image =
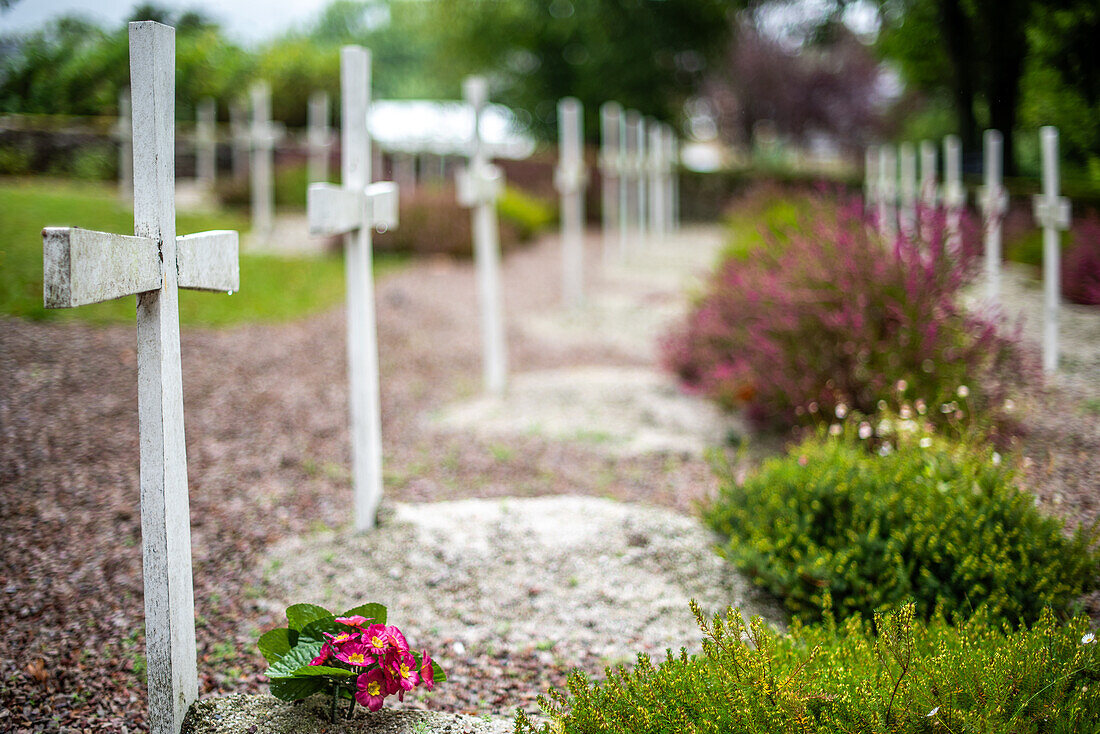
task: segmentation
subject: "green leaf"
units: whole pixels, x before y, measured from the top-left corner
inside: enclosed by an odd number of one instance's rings
[[[332,613],[322,607],[310,604],[296,604],[287,608],[286,612],[289,628],[300,632],[305,626],[314,621],[326,617],[335,617]]]
[[[287,628],[278,628],[266,632],[259,638],[257,645],[261,653],[269,664],[274,664],[294,646],[298,637],[298,633]]]
[[[433,672],[433,684],[447,681],[447,677],[441,666],[433,660],[431,664]]]
[[[270,679],[285,678],[293,677],[294,673],[300,668],[308,665],[310,661],[318,655],[323,643],[305,642],[295,646],[277,662],[271,665],[263,674]]]
[[[315,678],[297,677],[299,678],[280,678],[271,680],[270,691],[275,697],[284,701],[292,701],[302,699],[324,690],[326,686],[325,679]]]
[[[368,603],[356,607],[338,616],[344,617],[348,617],[357,615],[365,617],[377,624],[385,624],[387,620],[387,610],[385,606],[377,603]]]
[[[320,665],[314,666],[307,665],[294,671],[293,677],[298,678],[303,678],[327,676],[347,678],[358,677],[359,672],[338,668]]]
[[[312,621],[301,630],[299,638],[302,642],[315,642],[324,643],[326,640],[323,633],[334,634],[342,632],[349,632],[349,627],[335,622],[335,617],[329,616]]]

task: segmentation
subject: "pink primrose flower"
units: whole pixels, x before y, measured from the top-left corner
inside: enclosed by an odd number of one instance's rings
[[[374,713],[383,707],[384,700],[388,693],[385,676],[380,668],[374,668],[361,674],[357,679],[357,691],[354,697],[358,703]]]
[[[339,617],[335,619],[335,622],[348,626],[360,629],[363,629],[367,622],[372,621],[372,620],[359,615],[354,615],[349,617]]]
[[[312,659],[309,664],[312,666],[320,665],[327,661],[332,653],[332,644],[330,641],[326,641],[319,652],[318,656]]]
[[[434,686],[434,674],[432,666],[432,661],[428,653],[425,649],[422,653],[422,664],[419,672],[421,681],[427,690],[431,691]]]
[[[392,668],[394,672],[397,682],[403,690],[408,691],[413,689],[419,681],[419,676],[415,668],[415,660],[410,653],[405,652],[400,655],[394,663]]]
[[[363,642],[368,646],[370,653],[380,659],[386,654],[389,643],[389,637],[386,626],[379,624],[373,624],[362,635]]]
[[[360,666],[366,666],[376,663],[376,657],[370,653],[370,647],[359,640],[353,640],[346,643],[335,652],[335,656],[340,660],[351,665]]]
[[[406,653],[410,651],[409,645],[403,633],[395,626],[387,626],[386,630],[392,645],[397,648],[400,652]]]

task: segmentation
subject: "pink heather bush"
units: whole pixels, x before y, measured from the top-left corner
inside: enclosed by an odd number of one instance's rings
[[[971,420],[953,403],[961,385],[971,397],[966,406],[998,424],[1007,381],[1020,374],[1018,350],[989,323],[966,312],[955,302],[960,290],[974,272],[981,247],[974,226],[964,220],[958,252],[947,252],[942,215],[929,223],[927,240],[902,238],[888,244],[864,222],[859,201],[837,204],[821,195],[810,200],[811,218],[789,234],[789,240],[761,250],[745,260],[725,259],[684,325],[664,339],[663,359],[690,390],[701,392],[729,408],[743,408],[758,426],[777,428],[831,420],[838,409],[873,415],[883,401],[895,408],[900,399],[953,407],[949,412],[927,411],[934,423]]]
[[[1074,303],[1089,305],[1100,305],[1100,219],[1094,210],[1073,228],[1073,242],[1064,255],[1062,263],[1062,284],[1065,298]]]

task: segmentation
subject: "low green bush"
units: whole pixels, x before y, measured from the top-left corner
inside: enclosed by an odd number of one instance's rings
[[[516,713],[516,734],[736,734],[821,733],[913,734],[977,732],[1027,734],[1042,732],[1100,732],[1100,650],[1086,616],[1061,625],[1048,612],[1030,629],[1004,629],[977,617],[955,627],[939,618],[926,625],[915,621],[912,605],[870,623],[855,616],[842,625],[793,626],[788,635],[778,635],[757,618],[748,625],[734,608],[708,623],[694,602],[692,608],[704,633],[703,656],[671,655],[656,669],[646,655],[639,655],[634,670],[608,670],[606,682],[594,682],[576,670],[568,678],[567,693],[555,690],[538,702],[551,721],[537,729],[522,712]]]
[[[512,224],[521,242],[527,242],[546,229],[555,221],[556,213],[554,207],[543,200],[512,187],[505,188],[497,203],[501,220]]]
[[[31,152],[23,147],[11,144],[0,146],[0,175],[24,175],[31,172]]]
[[[894,440],[872,453],[864,443],[888,430],[865,423],[838,436],[818,436],[769,461],[739,483],[725,467],[719,492],[702,511],[707,524],[729,539],[721,552],[762,586],[783,599],[790,611],[808,620],[820,617],[829,597],[840,615],[858,614],[868,618],[875,612],[912,601],[922,619],[941,609],[946,614],[969,614],[980,608],[1014,624],[1033,622],[1047,605],[1061,611],[1084,591],[1095,588],[1100,572],[1100,526],[1078,528],[1068,537],[1061,521],[1038,512],[1032,496],[1017,489],[1011,469],[990,450],[973,449],[967,443],[901,432],[917,421],[897,421]]]

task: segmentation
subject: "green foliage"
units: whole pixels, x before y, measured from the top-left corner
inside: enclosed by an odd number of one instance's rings
[[[45,179],[0,179],[0,302],[0,314],[40,320],[76,320],[94,323],[133,323],[136,300],[132,297],[71,309],[45,310],[42,305],[42,226],[75,226],[121,233],[133,232],[133,210],[120,203],[109,186],[66,183]],[[288,320],[319,312],[341,303],[344,297],[344,273],[342,257],[288,258],[243,252],[240,257],[242,290],[232,295],[180,290],[181,324],[218,326],[242,323]],[[213,229],[247,229],[247,221],[238,215],[180,213],[177,217],[177,231],[182,234]],[[387,255],[375,259],[376,273],[399,265],[400,260]]]
[[[1015,624],[1035,621],[1045,606],[1061,610],[1100,580],[1100,525],[1077,529],[1067,538],[1061,521],[1038,512],[1032,496],[1017,489],[1010,470],[988,451],[971,448],[967,443],[900,433],[876,455],[849,432],[838,437],[813,437],[779,458],[772,459],[740,483],[722,466],[720,493],[703,509],[706,522],[729,540],[721,552],[765,588],[783,598],[789,610],[808,619],[819,618],[831,603],[842,616],[855,614],[870,618],[873,613],[912,601],[919,616],[926,619],[936,611],[966,614],[982,608]]]
[[[0,175],[22,175],[30,172],[31,156],[29,151],[21,147],[13,145],[0,146]]]
[[[598,125],[597,106],[609,99],[664,120],[678,121],[680,105],[698,88],[707,69],[725,47],[731,33],[730,6],[721,0],[678,0],[670,3],[653,0],[496,0],[492,2],[469,2],[465,0],[441,0],[432,4],[443,33],[442,56],[464,73],[491,71],[500,84],[493,97],[529,112],[535,131],[550,140],[556,127],[556,102],[566,95],[577,96],[592,113],[586,116],[587,137],[594,140]]]
[[[510,223],[515,229],[520,241],[527,242],[545,230],[554,222],[556,215],[554,207],[543,200],[525,193],[513,187],[506,186],[497,203],[498,213],[502,221]]]
[[[1100,644],[1085,642],[1090,622],[1084,615],[1060,626],[1048,612],[1031,629],[1005,630],[983,618],[955,626],[938,619],[928,624],[914,622],[911,606],[877,618],[874,625],[853,617],[839,627],[833,623],[805,627],[795,623],[787,636],[779,636],[757,618],[746,625],[739,611],[732,609],[708,622],[694,602],[691,606],[704,633],[702,656],[671,655],[657,668],[642,654],[633,670],[608,670],[606,682],[592,682],[580,671],[570,674],[566,693],[555,690],[538,701],[553,722],[536,729],[521,712],[516,717],[516,734],[772,734],[777,732],[895,734],[990,732],[1037,734],[1041,732],[1095,732],[1100,715]]]
[[[97,181],[104,181],[116,179],[117,157],[112,146],[89,146],[74,152],[68,173],[78,180]]]

